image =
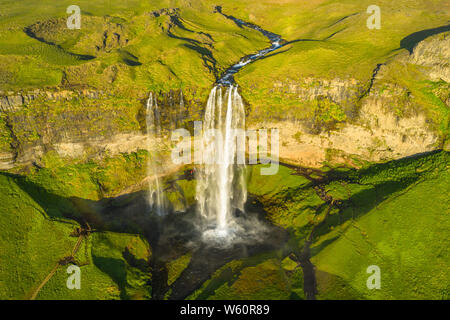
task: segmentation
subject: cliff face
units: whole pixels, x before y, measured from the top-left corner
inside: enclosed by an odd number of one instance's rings
[[[448,78],[450,71],[449,60],[450,42],[448,34],[434,36],[418,44],[411,55],[402,53],[388,63],[377,66],[369,83],[362,83],[354,79],[345,80],[341,79],[326,80],[309,78],[297,83],[277,81],[269,92],[285,97],[296,104],[305,105],[306,115],[294,119],[281,113],[275,116],[276,121],[263,118],[265,127],[280,129],[280,156],[283,160],[301,165],[317,167],[322,165],[324,161],[353,164],[355,159],[370,161],[378,161],[396,159],[445,147],[448,126],[446,119],[450,104]],[[333,115],[328,106],[332,105],[342,114],[340,118]],[[252,129],[261,127],[261,116],[257,114],[258,121],[253,122]],[[326,111],[327,121],[319,121],[321,109]],[[418,82],[417,88],[408,81],[408,77],[415,77]],[[327,100],[327,104],[320,103]]]
[[[137,97],[121,96],[87,89],[78,91],[70,90],[51,92],[40,91],[20,93],[10,93],[1,97],[0,120],[0,169],[10,169],[17,166],[34,163],[39,164],[40,159],[46,152],[53,151],[62,157],[73,159],[91,159],[148,149],[150,144],[157,151],[168,152],[168,130],[183,126],[182,122],[187,118],[195,119],[199,113],[201,102],[194,99],[183,99],[182,103],[180,90],[157,94],[163,132],[163,139],[158,143],[148,142],[145,119],[146,111],[147,91]],[[186,91],[187,96],[195,96],[194,92]]]
[[[383,99],[371,98],[363,104],[359,118],[359,123],[344,123],[339,125],[337,129],[319,134],[311,134],[304,124],[287,121],[283,122],[266,123],[268,127],[280,129],[280,158],[286,161],[305,166],[318,167],[322,165],[324,161],[339,163],[355,164],[353,160],[358,159],[370,161],[380,161],[400,158],[437,149],[439,140],[438,134],[428,129],[426,119],[422,114],[409,118],[400,118],[388,112],[380,112],[385,105]]]
[[[445,147],[447,126],[435,119],[446,117],[436,113],[422,97],[432,97],[432,104],[448,110],[450,100],[449,87],[450,72],[449,61],[450,37],[445,34],[431,37],[419,43],[410,54],[402,54],[386,64],[377,66],[370,81],[365,83],[354,79],[316,79],[310,76],[297,83],[276,80],[272,88],[263,89],[267,95],[281,96],[281,104],[291,105],[289,111],[295,113],[293,117],[280,112],[261,118],[260,114],[269,114],[267,106],[248,105],[248,122],[252,130],[264,127],[280,129],[280,156],[282,160],[306,166],[319,167],[326,161],[355,164],[355,159],[374,161],[396,159]],[[9,169],[19,165],[37,162],[44,153],[53,150],[63,157],[76,158],[86,158],[130,152],[149,148],[145,129],[145,105],[148,93],[120,97],[91,89],[20,92],[0,92],[0,169]],[[177,90],[158,94],[163,129],[166,133],[164,141],[157,149],[170,151],[169,133],[171,129],[183,127],[192,128],[192,121],[202,119],[207,90],[190,89],[183,92],[186,100],[181,103],[181,92]],[[399,70],[419,69],[413,75],[431,83],[432,87],[414,91]],[[243,88],[249,94],[253,91]]]
[[[415,47],[412,55],[408,58],[408,62],[425,67],[428,74],[431,80],[436,81],[442,80],[450,83],[450,33],[444,33],[421,42]]]

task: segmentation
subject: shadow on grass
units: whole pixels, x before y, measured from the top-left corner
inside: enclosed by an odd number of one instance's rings
[[[400,45],[402,49],[407,49],[411,55],[415,46],[420,42],[431,36],[441,33],[445,32],[450,31],[450,24],[448,25],[439,27],[420,31],[407,36],[400,41]]]
[[[289,203],[305,202],[301,210],[314,209],[317,217],[329,209],[329,213],[322,222],[314,226],[309,224],[299,230],[305,235],[309,229],[312,233],[313,240],[328,233],[333,229],[351,220],[357,219],[376,208],[380,204],[394,198],[406,191],[412,186],[420,181],[424,176],[439,170],[445,170],[445,166],[448,161],[449,152],[438,150],[379,164],[374,164],[361,169],[333,168],[321,173],[314,169],[297,168],[289,166],[294,171],[293,175],[300,175],[306,178],[311,182],[299,187],[287,188],[266,200],[265,204],[271,206],[277,206],[288,209]],[[334,199],[329,193],[325,191],[332,182],[340,184],[347,195]],[[312,187],[323,201],[314,207],[307,202],[310,197]],[[320,250],[334,242],[339,237],[335,237],[314,248],[313,256],[317,254]]]
[[[350,194],[348,198],[338,201],[335,206],[339,212],[329,216],[320,224],[314,229],[313,236],[316,238],[326,234],[335,228],[351,220],[357,219],[366,214],[374,209],[380,204],[396,197],[408,190],[408,188],[421,181],[423,176],[439,170],[445,170],[445,165],[448,160],[449,152],[435,151],[433,152],[419,155],[385,163],[373,165],[367,168],[355,171],[352,178],[344,181],[348,184],[346,188],[353,186],[361,190]],[[320,252],[321,250],[339,238],[338,236],[324,242],[313,250],[313,256]],[[341,175],[335,175],[336,178]]]
[[[173,213],[163,217],[157,217],[149,211],[146,192],[142,191],[124,195],[118,197],[96,201],[73,197],[67,198],[56,195],[25,177],[6,173],[0,173],[11,178],[44,209],[49,218],[57,220],[70,218],[82,224],[87,221],[95,231],[108,231],[143,235],[151,245],[153,252],[151,264],[153,271],[153,299],[161,299],[165,297],[169,289],[172,289],[169,299],[184,299],[202,286],[216,270],[232,260],[252,257],[263,252],[272,252],[283,248],[287,240],[286,231],[276,227],[263,242],[249,245],[241,244],[225,250],[205,246],[198,240],[201,235],[196,228],[196,216],[194,210],[189,210],[185,213]],[[297,194],[305,192],[310,193],[312,188],[325,186],[334,181],[342,182],[347,185],[355,185],[355,192],[351,192],[346,199],[342,199],[335,203],[338,214],[331,215],[321,224],[316,227],[314,233],[315,237],[328,233],[331,227],[336,227],[351,219],[355,219],[369,212],[382,202],[405,190],[427,174],[448,161],[448,152],[436,152],[420,155],[386,163],[373,165],[363,169],[334,168],[325,173],[321,174],[313,170],[300,172],[310,178],[310,182],[299,187],[287,189],[280,200],[278,195],[275,203],[302,201]],[[126,285],[126,263],[118,259],[94,256],[94,264],[111,277],[118,285],[121,291],[121,297],[127,298],[124,289]],[[169,288],[167,284],[167,271],[165,267],[166,262],[176,259],[190,251],[193,257],[187,267]],[[215,291],[221,284],[234,280],[226,271],[216,282],[212,282],[199,297],[205,297]],[[125,251],[125,258],[128,264],[144,266],[146,261],[133,261]],[[334,202],[324,202],[316,208],[318,213],[322,212]],[[261,203],[245,211],[253,211],[263,216]],[[332,239],[314,251],[315,255],[324,247],[332,243],[336,239]],[[248,204],[253,203],[255,199],[250,198]]]
[[[122,253],[124,260],[101,256],[93,256],[93,262],[100,270],[108,275],[118,286],[121,292],[120,297],[124,299],[130,298],[126,295],[127,279],[127,265],[137,268],[144,272],[152,272],[152,299],[164,299],[169,289],[172,289],[171,299],[183,299],[201,286],[218,268],[235,259],[246,258],[255,254],[271,250],[284,243],[283,231],[277,229],[266,243],[248,244],[237,245],[231,248],[219,249],[205,245],[201,239],[201,233],[198,228],[199,222],[194,210],[190,209],[182,214],[173,212],[163,217],[157,216],[149,210],[146,191],[136,192],[112,198],[95,201],[74,197],[63,197],[55,194],[38,184],[23,176],[2,173],[12,178],[19,187],[32,197],[37,204],[42,207],[46,219],[71,222],[67,219],[75,220],[82,225],[88,223],[94,232],[111,232],[133,234],[138,234],[147,239],[152,249],[152,257],[150,261],[139,260],[132,256],[130,252],[125,249]],[[189,252],[193,252],[190,264],[170,287],[168,285],[167,263],[175,260]]]
[[[126,267],[125,263],[121,260],[108,257],[100,257],[93,255],[93,262],[99,269],[110,277],[117,285],[120,291],[120,299],[127,299],[129,298],[127,294],[125,289],[127,282],[127,276]]]
[[[95,59],[97,57],[90,55],[78,54],[70,52],[61,47],[61,46],[54,43],[50,41],[48,41],[43,38],[38,36],[32,31],[30,27],[27,27],[23,29],[23,30],[26,35],[42,43],[52,46],[77,59],[81,61],[87,61]]]

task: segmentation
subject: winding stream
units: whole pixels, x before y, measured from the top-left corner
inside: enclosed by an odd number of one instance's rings
[[[228,19],[233,20],[240,28],[246,27],[257,31],[261,33],[270,40],[271,46],[255,53],[241,58],[239,62],[233,65],[226,70],[217,81],[217,84],[227,86],[234,84],[234,75],[238,72],[245,66],[255,61],[260,59],[270,53],[279,49],[289,43],[279,35],[265,30],[255,24],[249,23],[229,15],[223,14],[221,6],[216,6],[216,11]]]

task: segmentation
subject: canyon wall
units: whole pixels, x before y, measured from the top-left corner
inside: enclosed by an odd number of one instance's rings
[[[403,52],[387,63],[378,65],[370,81],[362,82],[355,79],[318,79],[311,77],[304,78],[301,82],[275,81],[272,87],[264,89],[267,95],[276,93],[299,105],[314,104],[316,109],[302,117],[284,117],[283,113],[264,119],[255,116],[258,108],[263,115],[266,111],[263,106],[257,106],[247,102],[248,122],[251,129],[280,128],[280,158],[284,161],[304,166],[320,167],[324,162],[343,163],[357,165],[358,160],[381,161],[405,157],[446,147],[446,123],[439,123],[443,116],[438,111],[434,112],[421,97],[420,91],[411,90],[395,76],[398,67],[409,68],[413,66],[420,76],[433,82],[433,87],[424,93],[433,95],[433,102],[448,110],[450,101],[449,89],[450,69],[449,65],[450,39],[449,34],[440,34],[429,38],[419,43],[411,54]],[[48,151],[55,151],[62,157],[85,159],[135,151],[148,148],[145,126],[145,104],[148,92],[142,92],[138,97],[118,96],[89,88],[85,89],[68,89],[36,90],[28,92],[0,92],[0,169],[10,169],[17,166],[35,163]],[[162,126],[166,129],[164,142],[154,144],[161,151],[170,153],[170,130],[181,127],[192,129],[192,121],[202,119],[206,88],[202,88],[199,95],[196,89],[186,89],[184,105],[180,106],[181,93],[179,89],[157,93],[161,111]],[[324,108],[333,115],[329,118],[327,114],[319,114]]]

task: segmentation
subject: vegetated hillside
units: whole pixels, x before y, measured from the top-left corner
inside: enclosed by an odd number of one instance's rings
[[[264,47],[267,41],[261,34],[248,29],[242,29],[222,16],[214,13],[214,7],[203,2],[193,1],[132,1],[128,2],[118,1],[97,2],[82,1],[77,4],[82,10],[81,30],[69,30],[66,26],[67,17],[66,8],[73,3],[69,1],[60,1],[56,5],[51,1],[32,2],[32,1],[1,3],[2,17],[0,24],[0,79],[3,89],[22,90],[28,88],[67,85],[71,86],[120,87],[120,92],[154,89],[167,89],[191,86],[201,87],[208,86],[220,72],[243,56]]]
[[[227,262],[185,297],[193,299],[271,299],[408,298],[448,299],[448,175],[448,152],[403,158],[427,151],[447,148],[449,99],[448,68],[449,37],[448,32],[449,9],[447,1],[381,1],[382,29],[369,31],[366,27],[368,1],[319,1],[269,0],[249,2],[229,0],[221,3],[223,11],[281,35],[291,43],[266,58],[245,67],[236,77],[247,105],[249,126],[281,128],[281,156],[288,163],[274,176],[259,176],[259,167],[250,167],[249,188],[255,207],[262,204],[267,220],[289,232],[290,238],[281,249]],[[201,119],[206,97],[217,75],[242,57],[268,46],[267,39],[253,30],[242,28],[213,10],[218,3],[211,1],[81,1],[82,29],[69,31],[65,27],[67,1],[0,1],[0,168],[6,169],[0,175],[0,222],[3,232],[0,238],[0,298],[30,298],[58,262],[62,264],[37,295],[37,299],[149,299],[155,282],[168,299],[172,289],[190,275],[186,270],[195,257],[184,249],[153,270],[151,243],[157,235],[152,214],[144,209],[148,154],[145,133],[145,105],[149,90],[155,92],[163,114],[165,130],[180,125],[190,128],[191,121]],[[174,212],[184,214],[194,203],[195,182],[168,164],[165,185]],[[82,291],[66,289],[66,263],[73,260],[82,267]],[[368,265],[381,267],[382,289],[370,291],[365,287]],[[84,238],[74,257],[70,256],[77,242],[76,227],[86,228],[87,220],[96,231]],[[169,143],[159,143],[159,154],[168,154]],[[180,111],[181,95],[183,88],[184,108]],[[297,165],[321,167],[309,170]]]
[[[135,154],[107,160],[102,163],[69,163],[57,157],[48,155],[45,159],[45,168],[28,168],[27,176],[7,173],[0,173],[1,226],[4,231],[1,236],[1,257],[2,261],[0,295],[2,299],[29,299],[58,262],[64,261],[55,274],[36,296],[37,299],[100,299],[123,298],[151,298],[151,289],[148,285],[151,274],[149,264],[151,251],[146,240],[138,235],[109,232],[93,233],[84,238],[78,251],[74,252],[78,235],[73,233],[81,226],[86,227],[86,221],[96,221],[95,228],[102,228],[102,223],[91,214],[87,203],[106,197],[109,192],[117,192],[117,188],[122,189],[121,185],[130,185],[131,179],[138,175],[143,176],[142,170],[146,170],[139,161],[144,161],[146,154]],[[65,284],[68,276],[66,270],[71,261],[82,267],[82,291],[68,290]],[[66,259],[72,255],[74,259]]]
[[[90,157],[104,149],[111,153],[132,152],[147,147],[143,137],[145,104],[149,91],[157,95],[167,127],[192,127],[192,121],[201,119],[209,90],[220,73],[241,58],[268,46],[268,40],[255,30],[240,26],[216,11],[217,2],[199,1],[118,2],[112,1],[107,6],[81,1],[82,29],[69,31],[65,26],[66,1],[48,7],[46,0],[34,6],[33,13],[24,9],[28,2],[4,3],[2,9],[3,18],[0,24],[0,79],[2,91],[0,95],[0,168],[9,168],[38,160],[49,149],[73,158]],[[320,167],[325,162],[356,164],[358,160],[385,161],[448,147],[449,66],[448,5],[446,1],[401,1],[394,4],[386,0],[379,3],[382,17],[381,29],[369,30],[366,26],[368,1],[261,1],[250,3],[229,0],[222,4],[222,11],[280,34],[288,43],[281,49],[244,68],[235,76],[246,104],[248,127],[279,127],[281,136],[280,154],[284,161],[300,165]],[[185,108],[178,109],[182,94]]]
[[[263,203],[271,221],[291,231],[297,239],[285,253],[301,258],[305,254],[304,246],[310,248],[309,258],[315,267],[317,299],[448,299],[448,256],[448,240],[446,234],[450,224],[448,215],[450,207],[447,195],[449,190],[449,155],[446,151],[433,154],[404,159],[383,164],[369,165],[357,171],[338,167],[325,173],[313,170],[281,169],[279,174],[264,180],[256,174],[250,183],[249,190],[258,195],[258,199]],[[381,290],[369,290],[365,284],[369,276],[366,271],[372,264],[381,268]]]
[[[272,1],[264,1],[253,4],[230,6],[229,12],[242,19],[247,19],[283,36],[290,43],[277,52],[244,68],[235,78],[243,89],[242,93],[250,106],[248,122],[257,128],[262,123],[269,127],[278,127],[282,138],[281,155],[288,162],[311,166],[321,166],[324,161],[351,162],[355,158],[374,161],[394,159],[440,148],[448,148],[449,87],[448,64],[450,43],[448,35],[450,11],[448,3],[436,1],[401,1],[393,3],[388,1],[377,3],[381,10],[381,29],[368,30],[366,23],[370,1],[315,1],[311,2],[283,1],[275,8]]]
[[[147,242],[136,235],[112,233],[93,233],[83,240],[74,255],[78,237],[73,232],[80,226],[76,221],[62,217],[69,212],[77,214],[71,202],[67,199],[52,193],[19,176],[1,173],[0,178],[0,225],[3,231],[0,237],[0,258],[2,262],[0,270],[0,299],[9,299],[90,299],[149,298],[152,291],[147,282],[151,277],[148,261],[150,252]],[[66,285],[68,275],[66,271],[72,262],[81,267],[81,290],[69,290]],[[40,285],[48,275],[52,275],[41,289]],[[57,265],[56,272],[52,272]]]
[[[210,278],[198,288],[186,288],[192,293],[185,298],[195,299],[305,299],[310,289],[305,287],[305,283],[313,281],[316,299],[408,299],[413,298],[448,299],[447,277],[448,244],[446,233],[450,224],[448,217],[449,204],[446,198],[449,183],[448,152],[439,152],[382,164],[367,164],[358,170],[341,167],[316,170],[284,165],[276,176],[260,176],[260,165],[249,168],[249,190],[255,203],[260,203],[265,212],[265,219],[287,231],[290,237],[281,248],[235,260],[230,260],[211,274]],[[152,214],[133,204],[141,201],[135,196],[122,196],[98,202],[101,186],[116,185],[121,164],[106,166],[61,163],[53,159],[52,167],[39,169],[24,176],[1,174],[2,225],[6,231],[2,236],[2,261],[8,261],[2,267],[2,298],[29,298],[57,262],[70,255],[77,239],[71,235],[78,224],[71,220],[88,221],[95,231],[84,240],[75,256],[75,262],[82,266],[82,291],[66,290],[66,266],[61,266],[39,293],[36,298],[80,299],[109,298],[135,299],[151,298],[151,280],[164,268],[167,272],[165,297],[169,298],[176,281],[182,284],[188,280],[192,252],[180,251],[159,268],[151,268],[152,251],[144,238],[151,241],[158,228],[152,222]],[[186,204],[192,205],[195,186],[183,174],[166,181],[170,200],[178,214],[172,216],[180,220]],[[381,268],[382,290],[368,290],[366,268],[376,264]],[[303,269],[309,260],[313,266],[313,278]],[[24,279],[20,286],[14,285],[17,278]]]

